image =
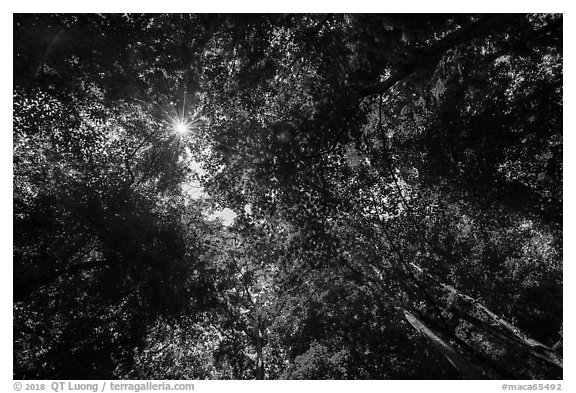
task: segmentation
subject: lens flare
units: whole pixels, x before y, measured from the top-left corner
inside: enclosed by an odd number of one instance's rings
[[[177,133],[182,135],[187,133],[188,131],[188,125],[184,122],[180,121],[176,121],[174,125],[174,128]]]

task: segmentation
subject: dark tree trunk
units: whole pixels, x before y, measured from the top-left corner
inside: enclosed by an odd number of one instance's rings
[[[259,328],[256,335],[256,362],[255,379],[259,380],[263,380],[265,375],[263,356],[263,345],[262,334]]]

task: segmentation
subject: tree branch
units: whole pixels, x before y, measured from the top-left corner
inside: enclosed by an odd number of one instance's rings
[[[449,34],[440,40],[423,49],[420,54],[401,66],[392,71],[390,76],[385,80],[379,83],[365,88],[362,93],[362,97],[385,92],[419,68],[423,66],[430,66],[438,62],[447,51],[463,43],[473,39],[480,38],[491,32],[516,20],[524,17],[523,15],[513,14],[506,14],[502,15],[496,15],[483,18],[461,29]]]

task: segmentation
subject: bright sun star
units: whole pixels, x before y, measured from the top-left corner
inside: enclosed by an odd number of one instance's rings
[[[186,123],[179,121],[178,120],[175,124],[175,131],[180,134],[186,134],[188,131],[188,127]]]

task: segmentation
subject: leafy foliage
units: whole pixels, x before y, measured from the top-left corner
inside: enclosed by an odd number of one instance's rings
[[[562,378],[562,15],[60,15],[16,15],[14,22],[14,374],[16,378],[285,379],[349,379]],[[227,206],[237,215],[231,227],[210,218],[212,213]]]

